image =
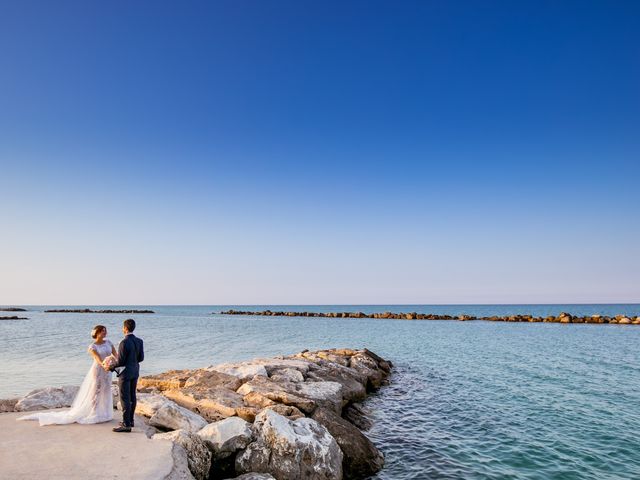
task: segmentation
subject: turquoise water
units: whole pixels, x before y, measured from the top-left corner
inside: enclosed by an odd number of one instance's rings
[[[396,306],[318,307],[246,306],[152,307],[156,315],[134,315],[139,325],[138,334],[145,339],[147,357],[143,366],[144,374],[175,368],[191,368],[223,362],[329,347],[367,347],[396,363],[393,382],[366,402],[376,423],[369,434],[386,455],[387,467],[375,478],[386,479],[603,479],[640,478],[640,369],[639,358],[640,326],[612,325],[579,325],[440,321],[409,321],[368,319],[225,317],[209,313],[229,308],[335,311],[415,311],[429,313],[496,315],[523,313],[546,315],[565,311],[576,314],[640,315],[640,305],[527,305],[519,306]],[[123,316],[90,314],[43,314],[44,307],[33,307],[26,321],[0,322],[0,397],[22,394],[35,387],[80,382],[91,361],[85,352],[91,327],[98,322],[107,325],[116,341]]]

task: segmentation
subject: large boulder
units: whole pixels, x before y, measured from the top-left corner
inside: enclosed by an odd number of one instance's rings
[[[183,430],[189,433],[195,433],[203,428],[207,425],[207,421],[199,415],[170,401],[164,404],[150,417],[149,422],[151,426],[157,427],[169,430]]]
[[[342,393],[343,397],[346,402],[358,402],[364,400],[366,396],[367,377],[354,369],[337,364],[328,362],[324,362],[319,364],[310,371],[307,377],[307,381],[331,381],[340,383],[342,386]]]
[[[15,405],[15,411],[30,411],[70,407],[80,387],[67,385],[60,387],[48,387],[32,391],[18,401]]]
[[[229,417],[229,418],[207,425],[197,433],[213,453],[215,458],[224,458],[234,453],[238,450],[243,449],[251,442],[253,435],[251,424],[238,417]]]
[[[366,478],[381,470],[384,465],[384,457],[369,439],[357,428],[352,424],[332,411],[325,408],[317,408],[311,417],[325,427],[337,442],[343,453],[343,473],[345,479],[357,479]]]
[[[200,385],[173,390],[167,390],[163,392],[165,396],[180,405],[199,414],[211,422],[217,421],[227,417],[233,416],[238,414],[238,409],[245,407],[242,395],[226,388],[217,386],[209,387],[201,386]]]
[[[371,389],[377,389],[383,384],[387,374],[385,371],[380,368],[376,360],[372,358],[369,354],[363,352],[352,356],[350,359],[349,367],[364,375],[367,379],[367,386]]]
[[[268,376],[267,372],[264,366],[260,364],[249,362],[241,362],[237,363],[226,363],[210,367],[206,370],[214,371],[233,376],[242,381],[245,381],[250,379],[257,375],[260,376]]]
[[[257,416],[253,427],[257,440],[236,456],[236,469],[239,473],[252,472],[269,473],[279,480],[342,480],[342,465],[343,455],[338,445],[327,429],[311,418],[302,418],[292,421],[266,408]]]
[[[305,382],[289,384],[287,386],[288,391],[300,396],[308,398],[314,401],[317,405],[325,407],[339,413],[342,409],[343,405],[342,386],[340,383],[331,381],[320,381],[316,382]]]
[[[154,434],[152,438],[156,440],[169,440],[183,447],[187,453],[188,467],[193,476],[197,480],[204,480],[208,479],[211,464],[212,454],[206,446],[201,438],[197,435],[180,430],[176,430],[171,432]]]
[[[315,402],[309,398],[291,392],[282,384],[275,383],[264,377],[256,376],[251,380],[243,384],[236,392],[246,397],[248,394],[255,393],[251,396],[253,402],[248,405],[254,406],[258,398],[264,398],[265,407],[269,402],[267,400],[277,403],[281,403],[294,406],[304,412],[310,413],[315,407]]]
[[[217,388],[223,388],[235,391],[243,383],[242,380],[235,376],[220,371],[205,369],[201,369],[193,372],[193,374],[185,383],[184,387]]]
[[[271,380],[278,383],[285,382],[292,382],[294,383],[303,382],[305,379],[302,373],[298,369],[290,368],[284,368],[273,371],[270,377]]]
[[[155,388],[161,390],[180,388],[184,387],[185,383],[193,374],[193,370],[171,370],[169,371],[154,375],[150,375],[139,378],[137,385],[139,389],[146,389]]]
[[[138,392],[136,398],[137,398],[136,411],[137,414],[147,417],[152,417],[159,409],[170,401],[162,395],[150,393],[142,393]]]

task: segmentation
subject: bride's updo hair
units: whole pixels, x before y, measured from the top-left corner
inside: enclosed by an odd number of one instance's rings
[[[94,339],[96,339],[99,333],[107,329],[106,328],[106,327],[102,325],[97,325],[92,329],[91,336]]]

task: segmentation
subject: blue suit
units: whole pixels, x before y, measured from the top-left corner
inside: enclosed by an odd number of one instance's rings
[[[117,372],[120,397],[123,414],[123,423],[125,427],[133,427],[134,421],[134,415],[137,402],[136,395],[137,383],[139,376],[139,363],[144,360],[143,340],[136,337],[131,332],[119,343],[118,354],[118,362],[110,369]],[[115,369],[125,367],[119,371]]]

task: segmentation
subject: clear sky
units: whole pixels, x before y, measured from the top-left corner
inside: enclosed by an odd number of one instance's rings
[[[0,1],[0,304],[276,304],[640,302],[640,1],[320,1],[40,1]]]

